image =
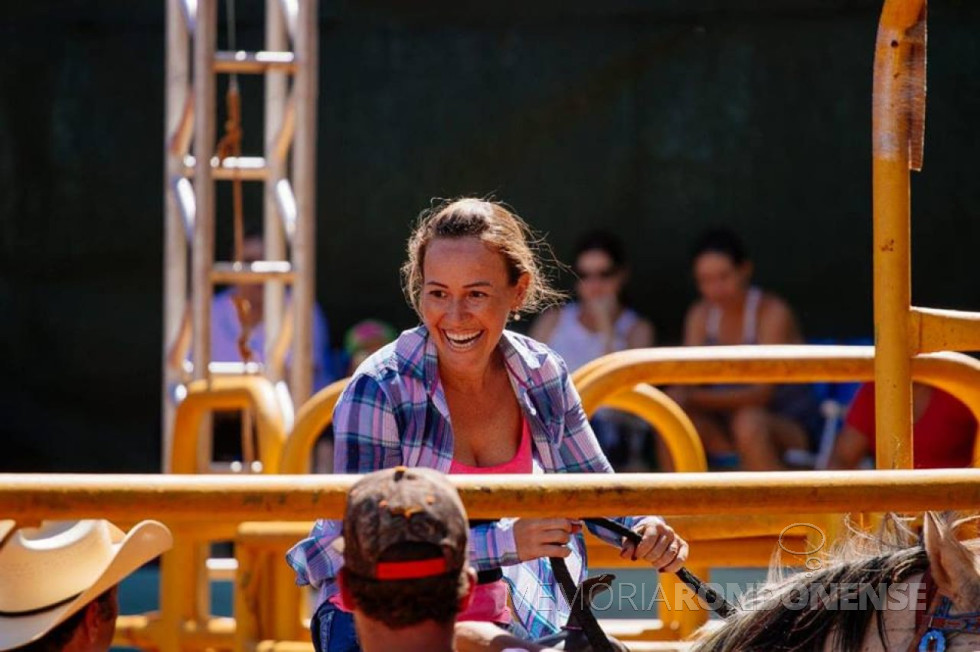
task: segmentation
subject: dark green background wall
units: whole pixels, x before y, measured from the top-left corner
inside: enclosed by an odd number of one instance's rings
[[[410,221],[434,197],[490,193],[509,202],[549,240],[563,259],[578,232],[601,223],[626,237],[634,264],[633,301],[657,323],[662,342],[677,341],[683,310],[694,295],[685,260],[691,239],[706,226],[727,223],[743,233],[757,262],[758,282],[783,294],[797,307],[809,336],[843,337],[871,334],[870,108],[871,66],[879,3],[866,0],[659,0],[411,3],[379,0],[321,3],[317,296],[330,315],[335,337],[359,317],[376,316],[411,326],[396,280]],[[161,315],[164,2],[38,2],[3,5],[0,64],[0,469],[146,471],[158,468]],[[980,148],[980,4],[937,0],[930,5],[929,93],[925,170],[913,179],[914,300],[922,306],[980,308],[973,253],[979,240],[980,184],[974,159]],[[255,49],[261,44],[261,3],[238,1],[238,46]],[[261,141],[261,82],[245,80],[247,148],[257,154]],[[228,221],[218,232],[226,250]],[[248,205],[257,218],[254,190]]]

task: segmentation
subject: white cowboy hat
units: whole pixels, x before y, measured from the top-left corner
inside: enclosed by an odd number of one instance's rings
[[[5,540],[7,535],[15,526],[15,521],[11,520],[0,520],[0,545],[2,545]]]
[[[38,528],[24,528],[13,533],[0,550],[0,650],[11,650],[38,639],[134,571],[172,546],[172,536],[164,525],[155,521],[143,521],[132,528],[128,534],[105,520],[45,522]]]

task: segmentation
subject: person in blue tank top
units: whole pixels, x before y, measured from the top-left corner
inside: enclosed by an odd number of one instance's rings
[[[808,385],[740,385],[686,386],[673,388],[671,394],[687,412],[701,437],[711,466],[718,468],[740,467],[744,470],[784,470],[812,450],[820,425],[819,407]],[[804,342],[795,313],[782,298],[751,285],[753,266],[740,239],[729,229],[716,229],[704,233],[697,242],[692,255],[693,275],[701,298],[688,309],[684,325],[684,344],[688,346],[778,344],[796,344]]]

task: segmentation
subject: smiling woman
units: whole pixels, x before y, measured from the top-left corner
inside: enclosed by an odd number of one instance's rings
[[[561,298],[547,283],[532,245],[535,241],[525,223],[501,204],[474,199],[460,199],[423,214],[408,243],[408,258],[402,269],[406,297],[423,322],[365,360],[352,379],[334,410],[336,472],[361,473],[399,465],[433,468],[446,473],[612,472],[598,445],[562,359],[541,343],[505,329],[508,319],[523,312],[535,311]],[[555,601],[560,592],[547,557],[565,557],[573,575],[585,577],[584,546],[575,512],[566,518],[518,519],[471,523],[470,562],[480,573],[473,603],[458,619],[494,622],[522,635],[539,637],[556,632],[568,619],[568,605]],[[312,627],[317,650],[358,650],[349,609],[339,596],[335,579],[343,557],[334,543],[342,533],[340,522],[322,520],[288,555],[300,582],[319,589],[319,604]],[[678,570],[687,557],[688,547],[659,516],[619,519],[644,537],[636,547],[600,528],[595,533],[634,558],[641,558],[664,570]]]

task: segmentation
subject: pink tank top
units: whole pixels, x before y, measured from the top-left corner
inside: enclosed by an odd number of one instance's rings
[[[507,603],[508,586],[502,579],[494,582],[476,585],[472,603],[468,609],[457,616],[457,620],[465,620],[506,624],[511,622],[511,613]],[[452,460],[450,474],[497,474],[532,473],[532,451],[530,429],[527,420],[522,417],[521,437],[516,454],[510,461],[497,465],[482,467],[468,465]]]
[[[507,474],[532,473],[532,452],[530,430],[527,420],[522,417],[522,432],[517,452],[510,461],[495,465],[482,467],[469,465],[453,460],[449,469],[449,474]]]

